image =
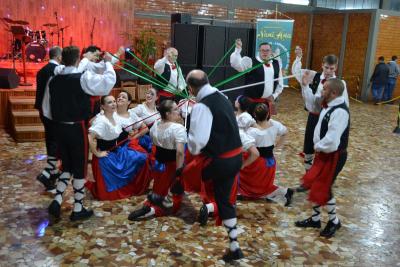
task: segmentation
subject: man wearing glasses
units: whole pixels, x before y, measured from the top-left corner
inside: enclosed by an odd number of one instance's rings
[[[252,84],[264,81],[265,83],[245,88],[244,92],[244,96],[248,97],[253,103],[248,112],[252,115],[254,107],[258,103],[265,103],[270,106],[271,114],[275,116],[276,112],[274,106],[274,101],[281,93],[283,89],[283,82],[281,69],[278,60],[272,59],[272,48],[270,43],[261,43],[259,46],[258,54],[255,58],[246,57],[241,57],[242,43],[241,39],[237,39],[235,51],[231,54],[230,59],[231,66],[237,71],[242,72],[255,66],[261,63],[265,63],[259,67],[252,70],[245,75],[245,84]]]

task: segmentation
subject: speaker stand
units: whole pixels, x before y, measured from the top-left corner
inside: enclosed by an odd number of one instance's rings
[[[26,49],[24,40],[22,40],[22,54],[23,70],[23,77],[24,81],[18,85],[22,86],[32,86],[32,83],[28,83],[27,81],[26,74]]]

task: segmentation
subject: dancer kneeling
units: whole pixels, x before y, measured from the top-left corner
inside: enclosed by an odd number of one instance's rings
[[[283,136],[287,133],[287,129],[284,125],[277,121],[270,119],[269,110],[267,104],[257,104],[254,110],[254,116],[256,120],[256,127],[249,127],[246,133],[254,139],[254,143],[260,155],[257,159],[250,163],[246,162],[251,154],[247,153],[244,156],[244,163],[239,175],[239,184],[238,191],[239,195],[250,198],[260,198],[273,199],[279,196],[282,196],[286,198],[285,206],[289,206],[291,204],[292,196],[294,191],[289,188],[284,188],[274,184],[276,168],[276,161],[274,157],[273,151],[275,144],[281,143]],[[242,134],[242,143],[248,143],[243,139],[244,134]]]
[[[159,110],[162,120],[154,123],[150,130],[150,136],[154,145],[156,146],[155,161],[152,171],[152,176],[154,179],[153,188],[153,192],[149,195],[142,208],[134,211],[129,215],[128,219],[131,220],[148,217],[154,215],[158,217],[166,214],[166,208],[174,207],[174,210],[179,207],[181,197],[183,193],[183,189],[179,184],[179,180],[184,162],[184,145],[187,141],[187,136],[185,127],[177,122],[181,119],[178,107],[174,101],[170,100],[165,100],[159,105]],[[172,206],[169,193],[170,187],[172,192],[177,193],[173,197],[173,204]]]
[[[149,185],[148,170],[146,163],[147,157],[146,151],[138,145],[133,149],[128,144],[128,142],[122,144],[118,144],[118,140],[123,132],[121,126],[118,122],[118,118],[115,113],[116,107],[116,102],[113,96],[103,96],[101,99],[101,104],[104,114],[99,114],[93,122],[89,130],[88,136],[90,149],[93,154],[92,165],[93,174],[95,182],[88,181],[86,185],[94,197],[100,200],[113,200],[125,198],[135,195],[143,194]]]

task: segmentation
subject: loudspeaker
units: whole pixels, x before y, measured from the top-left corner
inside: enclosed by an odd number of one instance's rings
[[[218,62],[223,56],[226,52],[225,38],[225,34],[226,28],[219,26],[202,26],[201,35],[202,36],[200,42],[203,44],[202,49],[202,57],[201,65],[206,66],[215,66]]]
[[[249,51],[249,45],[250,29],[242,28],[227,28],[226,33],[226,45],[228,50],[235,42],[237,38],[242,40],[242,51],[241,53],[242,57],[245,56],[252,57],[252,55]],[[225,59],[225,63],[228,67],[230,64],[230,56],[226,56],[228,57]]]
[[[181,65],[198,65],[198,45],[199,25],[176,24],[178,23],[172,25],[171,43],[173,47],[177,49],[179,54],[178,57],[178,63]]]
[[[220,82],[224,80],[225,74],[225,68],[227,67],[217,67],[211,75],[209,75],[212,70],[215,67],[209,66],[211,67],[203,67],[202,70],[206,73],[207,73],[209,77],[209,81],[212,86],[214,86]],[[218,87],[219,90],[222,90],[226,87],[223,85]]]
[[[5,89],[10,89],[17,88],[19,84],[20,80],[20,79],[15,70],[14,69],[4,68],[0,68],[0,88]]]
[[[171,14],[171,24],[177,23],[186,24],[191,24],[191,14],[187,13],[175,13]]]
[[[240,77],[225,84],[225,89],[228,89],[244,85],[245,84],[245,80],[244,75]],[[236,90],[224,93],[227,95],[231,102],[234,102],[238,96],[243,94],[244,90],[245,89],[240,89]],[[226,67],[228,68],[225,68],[225,79],[229,78],[238,73],[236,70],[230,67]]]

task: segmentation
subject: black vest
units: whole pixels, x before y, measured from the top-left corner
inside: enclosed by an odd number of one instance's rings
[[[50,102],[52,115],[53,120],[57,121],[68,122],[75,122],[85,120],[90,117],[90,95],[86,94],[81,87],[80,80],[82,73],[72,73],[74,74],[59,75],[55,76],[51,81],[49,85],[50,98]]]
[[[242,146],[237,123],[232,106],[229,100],[225,98],[225,96],[218,92],[216,92],[203,98],[200,102],[207,106],[210,110],[212,114],[213,118],[211,129],[210,137],[208,142],[202,150],[204,154],[210,157],[215,158],[226,152],[233,150]]]
[[[165,79],[160,78],[157,74],[156,77],[157,81],[161,84],[166,84],[167,82],[165,80],[169,81],[171,76],[171,68],[169,64],[165,64],[163,73],[160,75]],[[154,88],[158,90],[162,90],[166,87],[161,87],[157,85],[154,85]]]
[[[340,143],[338,149],[339,150],[343,150],[347,149],[349,136],[350,124],[350,115],[348,107],[347,107],[345,102],[341,104],[331,107],[331,109],[327,112],[322,120],[321,124],[320,133],[320,139],[324,138],[328,130],[328,126],[331,114],[332,114],[335,109],[341,108],[345,110],[349,115],[349,119],[348,124],[340,139]]]
[[[54,76],[54,69],[55,69],[57,65],[53,63],[49,63],[46,65],[41,69],[39,71],[36,76],[37,84],[37,89],[36,94],[35,105],[34,107],[39,110],[42,111],[42,104],[46,86],[48,81],[50,77]]]
[[[311,84],[309,86],[311,89],[314,95],[317,91],[318,87],[320,83],[320,81],[321,73],[316,73]]]
[[[245,83],[247,84],[251,84],[261,82],[265,80],[265,75],[263,66],[259,66],[259,67],[254,69],[245,75]],[[250,97],[253,98],[261,98],[263,94],[264,90],[264,84],[254,86],[245,88],[244,92],[244,96]],[[280,78],[279,77],[279,62],[276,60],[272,60],[272,65],[274,69],[274,79]],[[259,64],[260,64],[260,62],[254,58],[252,58],[252,65],[253,67]],[[273,93],[275,92],[276,88],[279,83],[280,82],[276,81],[274,83]]]

